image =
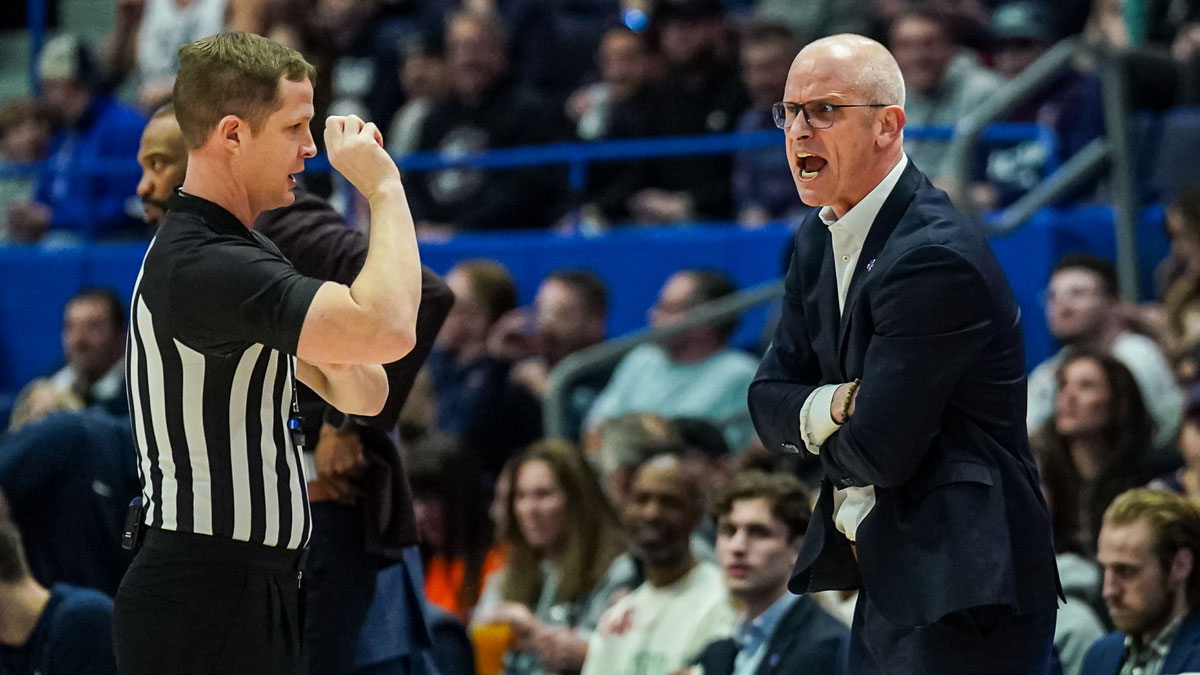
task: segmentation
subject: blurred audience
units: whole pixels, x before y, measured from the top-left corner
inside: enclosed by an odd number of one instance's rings
[[[404,42],[401,68],[399,76],[406,100],[393,117],[389,133],[385,138],[388,151],[394,155],[402,155],[413,151],[417,148],[420,131],[434,106],[445,98],[449,90],[447,68],[442,37],[434,32],[416,34]]]
[[[1200,669],[1200,617],[1195,613],[1200,597],[1200,575],[1197,571],[1197,557],[1200,553],[1200,516],[1196,506],[1169,492],[1139,489],[1121,494],[1105,512],[1098,542],[1099,559],[1104,571],[1104,600],[1116,631],[1098,640],[1088,652],[1083,671],[1088,675],[1118,675],[1122,673],[1177,673]]]
[[[1057,139],[1056,155],[1049,155],[1051,148],[1039,140],[1031,140],[994,150],[986,156],[986,188],[975,196],[976,207],[985,209],[1009,205],[1047,176],[1049,166],[1072,156],[1090,142],[1103,134],[1104,127],[1099,78],[1070,67],[1031,94],[1003,119],[1008,122],[1037,124],[1054,131]],[[994,66],[998,74],[1011,81],[1046,53],[1062,35],[1056,24],[1054,12],[1044,0],[1015,0],[1001,5],[994,10],[991,27]],[[1076,201],[1096,186],[1091,182],[1080,190],[1075,190],[1072,196]]]
[[[1165,220],[1166,233],[1170,241],[1170,250],[1166,259],[1158,267],[1161,304],[1153,310],[1159,340],[1168,354],[1177,359],[1200,343],[1200,182],[1192,182],[1171,200],[1166,209]]]
[[[1050,333],[1063,345],[1063,349],[1033,369],[1028,380],[1028,425],[1031,431],[1038,429],[1051,417],[1055,407],[1056,373],[1064,357],[1070,349],[1085,349],[1112,355],[1133,373],[1143,400],[1152,415],[1155,427],[1153,445],[1159,449],[1169,449],[1178,431],[1183,401],[1171,368],[1162,352],[1152,339],[1129,330],[1126,326],[1118,292],[1116,272],[1111,263],[1092,255],[1070,254],[1056,262],[1047,287],[1045,299],[1046,320]]]
[[[1200,385],[1194,384],[1188,388],[1184,411],[1178,439],[1178,445],[1184,465],[1175,471],[1159,477],[1150,482],[1148,486],[1155,489],[1165,489],[1181,495],[1193,502],[1200,503]]]
[[[46,586],[62,582],[96,589],[113,596],[133,556],[120,545],[129,502],[141,493],[136,456],[128,418],[114,416],[97,409],[59,413],[0,437],[0,490],[7,496],[14,520],[22,532],[27,560],[33,577]]]
[[[651,20],[651,40],[657,44],[666,71],[646,97],[638,97],[615,108],[608,138],[630,138],[731,132],[747,101],[730,41],[726,14],[720,0],[664,0],[655,5]],[[621,172],[594,197],[600,214],[610,222],[669,223],[695,219],[729,220],[733,215],[730,181],[732,165],[727,154],[623,163]]]
[[[54,133],[56,124],[49,108],[34,99],[18,98],[0,107],[0,161],[14,163],[32,163],[45,159],[50,138]],[[13,175],[0,178],[0,203],[5,205],[17,202],[29,202],[34,196],[33,171],[26,175]],[[0,241],[8,239],[5,221],[0,223]]]
[[[135,219],[126,212],[126,203],[136,188],[136,172],[119,170],[122,164],[132,165],[145,119],[140,113],[100,91],[100,76],[90,52],[74,35],[62,35],[47,42],[40,56],[39,70],[43,91],[43,101],[64,124],[51,139],[46,162],[38,179],[33,201],[9,203],[7,211],[8,235],[15,240],[34,242],[48,235],[70,240],[85,236],[109,237],[142,235]]]
[[[600,81],[577,89],[566,102],[567,116],[576,124],[576,135],[582,140],[593,140],[609,136],[615,112],[636,99],[641,99],[627,108],[639,108],[646,105],[649,94],[648,86],[656,70],[656,65],[645,36],[626,27],[621,26],[607,29],[601,38],[599,50],[596,58],[600,73]]]
[[[662,344],[644,344],[632,350],[619,363],[609,384],[599,396],[589,413],[586,426],[593,429],[607,419],[631,412],[651,412],[667,417],[696,417],[709,420],[721,428],[731,449],[738,455],[750,445],[753,433],[746,404],[747,392],[758,363],[748,355],[728,346],[736,323],[725,323],[695,329],[669,339]],[[668,326],[681,320],[691,310],[703,304],[731,294],[735,291],[733,284],[722,273],[701,269],[687,269],[672,275],[663,286],[656,304],[650,312],[650,325],[655,328]]]
[[[741,34],[740,57],[742,80],[749,96],[750,106],[738,119],[734,130],[741,132],[776,130],[771,107],[782,97],[782,87],[793,59],[799,50],[799,44],[791,30],[782,24],[768,23],[752,23],[745,26]],[[807,209],[798,197],[786,156],[779,146],[738,152],[733,155],[732,187],[736,216],[739,223],[752,226],[784,218],[798,219]]]
[[[10,518],[7,507],[0,497],[0,673],[36,673],[40,675],[113,675],[117,672],[111,634],[112,601],[101,592],[64,584],[42,585],[30,575],[19,530]]]
[[[622,598],[605,612],[589,642],[582,675],[606,675],[631,672],[670,673],[692,662],[708,642],[729,636],[735,617],[734,603],[722,581],[720,570],[714,563],[698,561],[690,550],[691,535],[703,516],[699,478],[689,473],[678,458],[662,454],[645,463],[635,475],[630,503],[625,508],[625,523],[630,535],[631,555],[641,563],[645,580],[631,593]]]
[[[802,664],[808,671],[834,675],[845,670],[849,631],[808,595],[793,595],[787,588],[811,515],[810,498],[796,477],[753,471],[738,474],[716,500],[717,534],[716,550],[728,591],[742,606],[732,637],[716,641],[705,648],[697,661],[705,675],[772,673],[781,664]]]
[[[35,379],[26,385],[18,395],[9,424],[10,429],[18,428],[60,410],[75,410],[95,405],[113,414],[125,415],[129,412],[126,394],[124,354],[126,338],[126,315],[121,301],[114,290],[106,288],[86,288],[77,292],[67,301],[63,311],[62,346],[66,364],[53,374]]]
[[[607,498],[619,512],[623,512],[630,501],[633,487],[633,478],[638,468],[654,456],[665,454],[678,455],[683,449],[683,439],[677,427],[659,415],[648,413],[627,413],[604,420],[589,437],[589,454],[600,471]]]
[[[513,635],[512,649],[505,657],[505,674],[578,672],[589,649],[588,639],[614,595],[631,587],[631,570],[625,559],[619,559],[627,544],[617,516],[604,498],[600,485],[578,448],[566,441],[546,440],[529,447],[514,464],[512,491],[507,504],[508,536],[511,546],[506,565],[490,579],[472,620],[477,624],[508,623]]]
[[[787,0],[755,0],[753,7],[753,16],[758,19],[782,23],[805,42],[840,33],[854,33],[872,36],[876,33],[876,3],[872,0],[818,0],[802,3],[791,2]]]
[[[891,24],[888,35],[888,43],[904,77],[907,93],[904,107],[908,126],[953,125],[977,108],[1003,85],[1002,77],[980,65],[976,55],[959,47],[949,17],[943,8],[933,3],[905,8]],[[945,140],[920,140],[906,139],[905,149],[910,159],[937,184],[952,177],[951,158]],[[897,101],[867,101],[866,103],[895,104]]]
[[[1057,393],[1053,418],[1030,439],[1040,457],[1043,483],[1051,501],[1058,551],[1076,551],[1091,555],[1104,508],[1123,490],[1143,484],[1156,473],[1151,466],[1153,423],[1130,371],[1111,355],[1079,350],[1063,359],[1057,370]]]
[[[509,438],[500,439],[487,436],[495,428],[494,413],[505,391],[507,371],[503,364],[487,354],[487,340],[498,319],[516,306],[517,289],[509,272],[497,262],[484,260],[466,260],[457,264],[445,277],[447,284],[454,293],[455,302],[438,336],[435,347],[427,362],[436,403],[436,425],[438,429],[459,435],[489,481],[495,477],[507,459],[513,444]],[[510,428],[512,432],[536,438],[541,431]]]
[[[488,576],[503,566],[505,555],[503,548],[493,547],[493,528],[488,516],[485,487],[477,469],[459,447],[454,437],[442,434],[433,434],[420,440],[408,454],[407,473],[411,485],[425,579],[424,588],[427,600],[466,623],[478,600]]]
[[[608,290],[603,280],[590,271],[562,269],[549,272],[536,292],[533,309],[519,308],[508,312],[498,320],[488,339],[488,352],[493,358],[510,367],[508,389],[504,397],[505,405],[497,414],[498,422],[505,426],[538,429],[542,428],[542,409],[552,369],[567,356],[600,343],[605,338],[608,312]],[[587,374],[568,393],[565,438],[578,439],[584,417],[611,375],[611,370],[602,368]]]
[[[434,150],[454,156],[512,146],[544,144],[565,138],[564,124],[547,104],[515,83],[507,54],[509,46],[507,29],[496,15],[472,10],[460,10],[447,21],[446,44],[450,97],[434,105],[422,124],[417,145],[417,150]],[[539,228],[550,226],[562,212],[562,197],[566,194],[558,170],[541,167],[488,171],[460,168],[424,173],[405,183],[411,211],[423,231],[443,233],[464,230]]]

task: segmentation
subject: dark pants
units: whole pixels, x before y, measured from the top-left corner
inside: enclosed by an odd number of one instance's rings
[[[864,589],[859,595],[853,618],[848,673],[860,675],[1049,675],[1052,658],[1053,636],[1056,616],[1054,610],[1031,614],[1014,614],[1010,608],[1001,606],[983,606],[952,613],[929,625],[916,627],[896,625],[880,614],[871,602],[868,594]]]
[[[115,599],[113,622],[114,644],[119,672],[123,675],[233,675],[288,674],[296,672],[299,660],[299,573],[301,552],[200,535],[151,530],[124,577]]]
[[[345,675],[351,672],[359,635],[374,596],[379,560],[365,551],[365,527],[362,508],[329,501],[311,503],[313,523],[310,552],[305,568],[304,581],[305,604],[304,659],[308,675]]]

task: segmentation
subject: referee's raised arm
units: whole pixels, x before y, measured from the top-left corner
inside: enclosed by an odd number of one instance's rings
[[[420,301],[421,269],[413,222],[398,169],[382,146],[381,137],[375,126],[352,115],[347,117],[331,116],[326,121],[325,143],[331,164],[367,198],[372,213],[368,254],[359,275],[350,287],[332,282],[324,282],[314,297],[304,321],[297,348],[297,357],[313,363],[380,364],[396,361],[411,351],[415,343],[415,324]]]

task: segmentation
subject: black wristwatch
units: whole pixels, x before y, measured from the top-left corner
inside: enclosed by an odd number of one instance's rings
[[[347,433],[354,430],[358,425],[355,416],[346,414],[338,410],[332,406],[327,406],[324,411],[323,416],[323,423],[334,428],[341,433]]]

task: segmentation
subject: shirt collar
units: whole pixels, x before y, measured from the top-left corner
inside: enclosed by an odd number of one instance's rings
[[[770,638],[778,624],[800,597],[789,592],[786,592],[756,618],[747,621],[744,615],[739,621],[734,634],[739,645],[745,650],[754,651]]]
[[[1127,659],[1147,663],[1154,659],[1164,659],[1169,652],[1171,644],[1179,630],[1184,616],[1180,615],[1176,617],[1170,622],[1148,643],[1130,636],[1126,637],[1125,644]]]
[[[225,208],[209,200],[185,192],[181,189],[176,189],[175,193],[167,200],[168,212],[188,213],[200,217],[211,229],[224,234],[239,234],[243,236],[249,236],[249,229],[235,216]]]
[[[876,187],[839,219],[835,215],[831,206],[825,206],[820,209],[819,216],[822,222],[828,227],[839,225],[845,228],[858,237],[860,241],[864,240],[878,214],[886,200],[896,186],[908,163],[907,155],[902,153],[901,159]]]

